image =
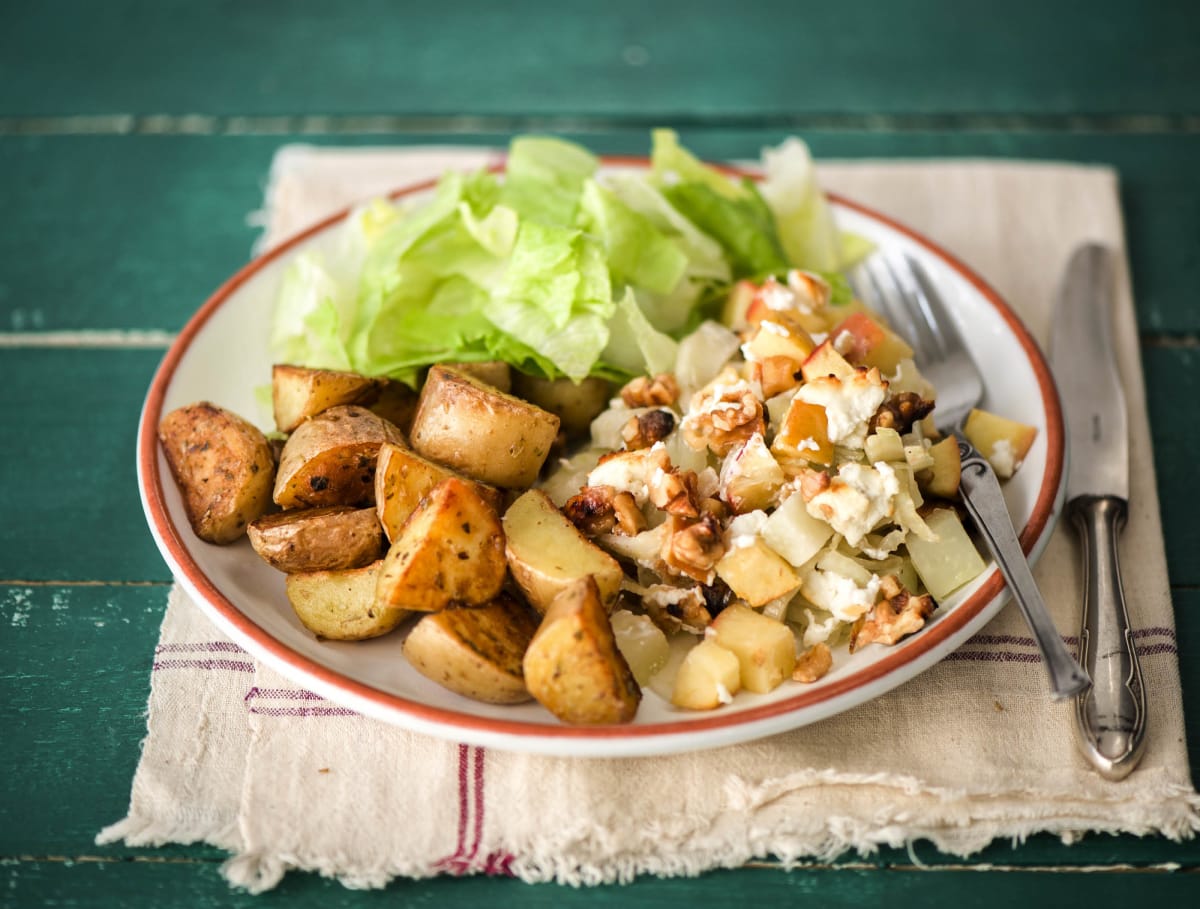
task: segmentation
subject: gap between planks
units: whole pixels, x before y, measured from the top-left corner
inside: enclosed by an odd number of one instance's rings
[[[135,114],[125,113],[32,117],[0,117],[0,136],[111,135],[343,135],[512,133],[545,130],[584,133],[642,130],[666,123],[681,129],[763,130],[770,129],[876,133],[937,131],[1090,133],[1141,135],[1200,135],[1200,114],[1110,113],[1003,113],[951,112],[845,113],[833,112],[700,115],[665,111],[657,113],[620,116],[548,114],[529,116],[505,115],[387,115],[383,114],[283,115]]]

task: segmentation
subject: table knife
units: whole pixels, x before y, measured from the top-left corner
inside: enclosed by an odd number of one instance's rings
[[[1063,278],[1053,319],[1050,350],[1052,366],[1065,412],[1070,460],[1067,482],[1067,513],[1080,537],[1083,555],[1084,600],[1078,658],[1092,679],[1092,687],[1075,698],[1076,729],[1082,751],[1104,778],[1121,780],[1137,765],[1144,747],[1147,715],[1145,692],[1124,598],[1116,543],[1126,520],[1129,479],[1127,419],[1123,388],[1112,343],[1113,265],[1111,253],[1104,246],[1089,244],[1074,251]]]

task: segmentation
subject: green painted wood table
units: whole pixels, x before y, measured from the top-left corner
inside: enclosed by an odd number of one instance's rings
[[[819,157],[991,156],[1106,163],[1120,172],[1178,637],[1193,775],[1200,763],[1200,619],[1200,526],[1185,488],[1200,441],[1197,289],[1200,279],[1200,15],[1191,3],[1015,2],[1000,7],[925,0],[852,4],[670,2],[386,3],[48,0],[6,7],[0,45],[0,356],[3,365],[4,519],[0,529],[0,691],[5,777],[0,804],[0,905],[182,906],[276,904],[572,904],[818,900],[833,906],[942,900],[963,905],[1181,903],[1200,897],[1200,842],[1093,836],[1069,848],[1046,836],[1015,846],[999,842],[971,860],[897,850],[785,871],[769,863],[687,879],[580,890],[482,877],[395,883],[383,892],[355,892],[314,876],[294,874],[264,898],[229,890],[217,871],[224,855],[203,845],[150,849],[92,845],[97,831],[123,814],[145,724],[148,670],[170,576],[143,523],[134,477],[134,432],[142,397],[169,338],[224,277],[246,261],[256,232],[245,216],[259,205],[271,155],[282,144],[504,143],[511,134],[535,129],[577,136],[600,151],[641,152],[650,125],[673,125],[705,157],[746,157],[790,132],[804,136]]]

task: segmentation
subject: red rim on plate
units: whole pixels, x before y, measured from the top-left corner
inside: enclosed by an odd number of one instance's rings
[[[541,739],[595,741],[682,737],[708,732],[714,733],[773,719],[845,696],[938,649],[974,621],[1005,585],[996,568],[978,590],[922,632],[893,647],[880,659],[843,677],[760,706],[735,712],[717,711],[665,723],[593,727],[555,725],[477,716],[420,703],[364,684],[294,651],[263,629],[222,593],[191,556],[182,534],[192,535],[190,527],[178,528],[167,510],[157,437],[165,396],[178,366],[198,332],[243,284],[269,263],[287,255],[307,239],[341,222],[350,208],[321,221],[241,268],[202,305],[171,344],[151,383],[140,419],[138,439],[138,477],[147,518],[165,558],[183,582],[202,596],[234,635],[268,662],[326,691],[339,693],[376,716],[458,731],[466,737],[531,737]],[[1027,555],[1041,537],[1053,513],[1064,472],[1064,436],[1061,409],[1052,374],[1035,340],[1002,298],[962,262],[925,237],[870,208],[832,193],[830,200],[882,224],[928,251],[972,286],[995,309],[1024,350],[1038,385],[1046,423],[1047,461],[1031,517],[1018,536]],[[395,199],[429,190],[438,182],[431,179],[391,193]],[[647,166],[645,157],[604,157],[608,166]],[[729,173],[757,178],[756,174],[724,166]]]

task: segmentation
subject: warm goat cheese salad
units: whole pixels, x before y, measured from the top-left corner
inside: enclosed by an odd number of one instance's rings
[[[275,438],[214,403],[199,402],[166,414],[158,430],[195,534],[217,545],[242,541],[286,577],[286,596],[301,624],[322,640],[354,641],[395,634],[406,663],[429,679],[465,697],[499,705],[535,699],[564,723],[631,722],[647,686],[682,710],[710,710],[750,692],[816,681],[832,670],[835,650],[892,645],[923,628],[941,601],[985,568],[958,515],[959,450],[933,428],[934,390],[918,371],[908,344],[852,295],[840,275],[867,247],[837,230],[802,142],[765,151],[761,183],[703,164],[660,129],[647,169],[614,173],[583,148],[548,137],[519,137],[510,148],[505,173],[447,174],[425,201],[372,203],[353,212],[339,230],[337,254],[301,253],[286,272],[273,315],[271,396]],[[1005,477],[1025,458],[1036,430],[975,410],[963,431]]]

